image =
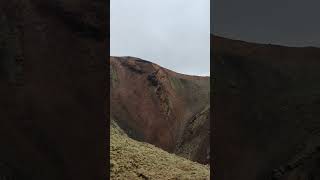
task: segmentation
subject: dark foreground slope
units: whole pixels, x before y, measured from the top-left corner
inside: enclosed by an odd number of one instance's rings
[[[117,122],[122,129],[133,139],[150,143],[167,151],[176,153],[189,159],[203,163],[209,163],[209,124],[209,77],[202,77],[183,75],[174,72],[147,61],[130,57],[111,57],[111,115]]]
[[[0,179],[47,180],[76,180],[103,179],[106,173],[105,164],[106,151],[104,142],[106,137],[105,131],[106,119],[105,112],[106,80],[107,32],[107,10],[107,2],[102,0],[0,0],[0,142]]]
[[[244,180],[265,180],[270,179],[289,180],[308,179],[319,179],[320,165],[319,166],[320,145],[320,49],[311,47],[303,48],[294,48],[270,45],[255,44],[225,39],[220,37],[211,37],[213,55],[215,84],[214,93],[214,124],[213,147],[215,174],[215,178],[221,180],[229,180],[233,179]]]

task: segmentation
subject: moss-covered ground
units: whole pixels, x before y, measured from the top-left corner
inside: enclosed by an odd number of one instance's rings
[[[137,179],[160,180],[200,180],[209,179],[209,166],[202,165],[197,163],[164,151],[152,145],[145,143],[136,141],[130,138],[112,121],[110,130],[111,134],[110,158],[111,158],[110,164],[111,166],[110,172],[112,180],[127,180],[125,179],[133,180]]]

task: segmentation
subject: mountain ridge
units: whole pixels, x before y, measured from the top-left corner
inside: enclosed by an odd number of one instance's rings
[[[201,111],[209,105],[209,94],[210,90],[209,77],[205,77],[193,76],[176,73],[151,62],[131,57],[110,57],[111,79],[111,115],[117,122],[120,127],[132,138],[136,140],[146,142],[154,145],[172,153],[179,152],[177,145],[180,141],[186,129],[188,123],[194,115]],[[198,161],[204,163],[209,163],[207,156],[201,157],[200,153],[201,149],[194,149],[188,156],[191,160]],[[198,141],[200,143],[208,142],[208,138]],[[206,137],[209,137],[209,130],[207,126],[206,131]],[[209,122],[208,115],[206,120],[200,122]],[[209,149],[207,145],[204,149]],[[187,156],[182,153],[181,156]],[[183,142],[189,141],[185,139]],[[185,147],[180,145],[179,147]]]
[[[112,58],[116,58],[131,59],[135,59],[137,61],[143,62],[156,65],[157,66],[167,70],[167,71],[171,71],[170,72],[182,75],[194,77],[210,77],[209,75],[205,75],[189,74],[177,72],[168,68],[162,66],[158,64],[151,61],[145,60],[141,58],[134,56],[109,56]]]
[[[320,47],[314,46],[293,46],[283,45],[275,43],[269,43],[257,42],[242,40],[244,39],[228,38],[220,35],[212,34],[211,33],[211,38],[213,38],[217,40],[218,39],[226,41],[231,41],[241,43],[251,44],[260,45],[267,45],[277,47],[294,48],[299,48],[299,49],[303,48],[308,49],[320,49]]]

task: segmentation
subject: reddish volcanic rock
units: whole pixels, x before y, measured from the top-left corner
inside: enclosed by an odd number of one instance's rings
[[[153,144],[170,152],[176,152],[184,146],[181,144],[183,137],[187,130],[193,130],[186,125],[190,122],[195,119],[195,115],[201,112],[209,106],[209,77],[201,77],[179,74],[147,61],[136,58],[128,57],[111,57],[111,115],[117,122],[122,129],[131,137],[137,140],[144,141]],[[208,145],[209,127],[197,126],[198,127],[194,132],[199,131],[200,127],[205,135],[197,143],[203,146],[198,149],[192,150],[191,154],[188,158],[204,163],[208,163],[208,158],[206,155],[202,156],[198,155],[201,151],[207,153]],[[202,123],[210,124],[208,116]],[[182,141],[187,143],[189,139]]]
[[[250,43],[212,36],[212,60],[214,64],[214,76],[215,80],[214,93],[214,122],[213,146],[214,172],[215,179],[224,180],[238,179],[243,180],[262,180],[267,179],[294,180],[300,177],[306,177],[316,179],[320,178],[319,174],[320,170],[318,165],[320,141],[320,105],[319,101],[320,97],[320,49],[311,47],[298,48]]]

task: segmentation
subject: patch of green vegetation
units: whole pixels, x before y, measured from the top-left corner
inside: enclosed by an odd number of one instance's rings
[[[164,110],[167,116],[168,116],[171,112],[172,107],[170,99],[167,97],[164,99]]]
[[[173,77],[169,77],[171,87],[172,87],[176,90],[182,89],[183,88],[183,84],[179,78]]]
[[[116,72],[114,68],[111,66],[110,67],[110,75],[112,87],[114,87],[114,84],[118,81],[118,77]]]

